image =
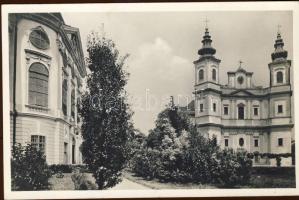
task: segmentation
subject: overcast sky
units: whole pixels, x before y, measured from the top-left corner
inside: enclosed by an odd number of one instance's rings
[[[173,94],[176,104],[179,99],[179,105],[186,105],[185,95],[191,98],[194,84],[194,70],[193,61],[198,58],[197,50],[202,46],[201,41],[204,33],[205,19],[209,20],[208,26],[213,40],[212,45],[217,51],[215,56],[221,60],[220,67],[220,83],[227,84],[227,71],[236,70],[239,65],[239,60],[243,60],[243,68],[254,73],[253,77],[255,85],[261,85],[265,87],[269,86],[269,75],[268,64],[271,60],[271,54],[274,49],[273,45],[276,38],[278,24],[280,24],[282,36],[285,43],[285,48],[289,53],[289,59],[293,58],[292,49],[292,13],[280,11],[276,12],[232,12],[160,12],[112,13],[62,13],[66,24],[79,28],[84,52],[86,49],[86,37],[93,30],[100,30],[103,23],[106,36],[112,39],[116,44],[122,55],[129,53],[130,57],[127,61],[127,71],[131,74],[126,88],[130,96],[130,102],[135,113],[133,117],[136,127],[146,134],[154,127],[154,122],[158,114],[169,101],[169,96]]]

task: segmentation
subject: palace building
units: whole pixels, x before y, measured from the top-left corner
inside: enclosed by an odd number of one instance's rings
[[[78,28],[72,27],[66,24],[60,13],[20,13],[9,15],[9,64],[10,118],[10,140],[12,146],[18,143],[24,144],[31,143],[41,150],[45,153],[48,164],[78,164],[82,163],[82,156],[79,149],[82,142],[80,128],[80,119],[77,113],[77,103],[80,99],[82,91],[82,80],[86,75],[86,70],[80,36]]]
[[[222,85],[218,82],[224,77],[219,77],[219,69],[221,60],[215,57],[216,50],[212,46],[212,40],[206,27],[202,42],[202,48],[198,50],[199,58],[194,62],[195,70],[195,84],[194,88],[195,100],[188,105],[189,113],[199,132],[211,138],[216,138],[218,145],[222,148],[231,148],[237,151],[245,150],[249,152],[271,153],[275,154],[284,153],[291,153],[291,147],[294,142],[292,107],[292,89],[290,80],[291,70],[291,60],[287,60],[288,52],[283,49],[284,43],[281,35],[279,31],[274,45],[275,49],[271,56],[272,60],[268,65],[270,78],[269,87],[264,88],[259,86],[255,86],[252,79],[253,73],[245,70],[241,64],[233,71],[227,72],[228,82],[226,85]],[[276,165],[275,159],[268,159],[257,157],[254,160],[254,165]],[[292,158],[282,158],[281,164],[287,166],[294,164]]]

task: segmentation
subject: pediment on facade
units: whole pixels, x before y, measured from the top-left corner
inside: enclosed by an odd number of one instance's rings
[[[230,93],[230,95],[241,96],[251,96],[255,94],[252,94],[252,93],[248,91],[243,89],[244,90],[237,90]]]
[[[66,37],[72,49],[71,50],[75,58],[72,59],[78,59],[80,64],[78,64],[83,66],[78,66],[81,74],[83,73],[84,74],[86,73],[84,65],[84,58],[82,46],[81,41],[80,33],[78,28],[72,27],[67,25],[63,25],[63,30]]]

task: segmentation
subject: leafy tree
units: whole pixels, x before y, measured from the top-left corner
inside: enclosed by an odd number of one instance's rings
[[[189,131],[189,123],[190,125],[189,117],[184,113],[179,113],[177,107],[174,107],[168,110],[168,114],[170,121],[171,124],[178,136],[182,133],[183,130]]]
[[[187,116],[182,113],[178,112],[177,108],[173,107],[175,108],[167,108],[158,114],[158,116],[156,122],[155,121],[156,127],[152,130],[150,130],[147,140],[147,145],[152,148],[160,148],[162,144],[162,140],[164,139],[166,135],[170,138],[173,139],[179,137],[182,133],[184,131],[188,131],[189,129],[189,120]]]
[[[15,146],[13,153],[12,151],[11,168],[12,186],[12,190],[24,191],[39,190],[43,190],[48,189],[50,185],[48,181],[51,176],[51,172],[46,162],[45,156],[43,152],[38,150],[36,147],[30,144],[23,146],[19,144]]]
[[[127,97],[124,88],[127,82],[127,78],[129,74],[124,71],[124,64],[128,55],[121,57],[112,40],[104,38],[100,38],[96,33],[92,32],[88,37],[87,48],[88,56],[87,61],[89,65],[90,72],[87,78],[87,90],[83,95],[79,112],[82,118],[82,134],[83,138],[82,149],[82,153],[84,157],[84,162],[88,165],[94,176],[99,189],[103,189],[111,187],[117,184],[120,180],[121,170],[125,167],[125,163],[128,156],[127,148],[126,147],[130,129],[129,122],[132,114],[126,101]]]
[[[156,122],[156,127],[150,131],[147,140],[147,145],[142,146],[134,155],[132,161],[132,171],[138,175],[150,179],[156,178],[161,181],[181,182],[182,183],[192,182],[204,184],[210,183],[218,184],[225,187],[233,187],[236,185],[245,184],[249,181],[252,162],[245,152],[241,153],[230,150],[221,150],[218,145],[215,138],[209,139],[205,137],[195,129],[189,121],[188,117],[183,115],[175,109],[167,108],[158,115]]]

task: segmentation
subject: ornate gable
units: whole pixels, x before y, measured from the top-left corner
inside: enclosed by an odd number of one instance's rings
[[[239,96],[251,96],[255,94],[253,94],[247,90],[241,89],[239,90],[237,90],[230,93],[230,95]]]
[[[81,75],[85,76],[86,72],[84,58],[84,56],[81,41],[79,30],[78,28],[72,27],[67,25],[63,25],[63,31],[66,37],[64,38],[67,39],[71,47],[71,51],[70,53],[72,56],[74,61],[77,61],[78,69]]]

